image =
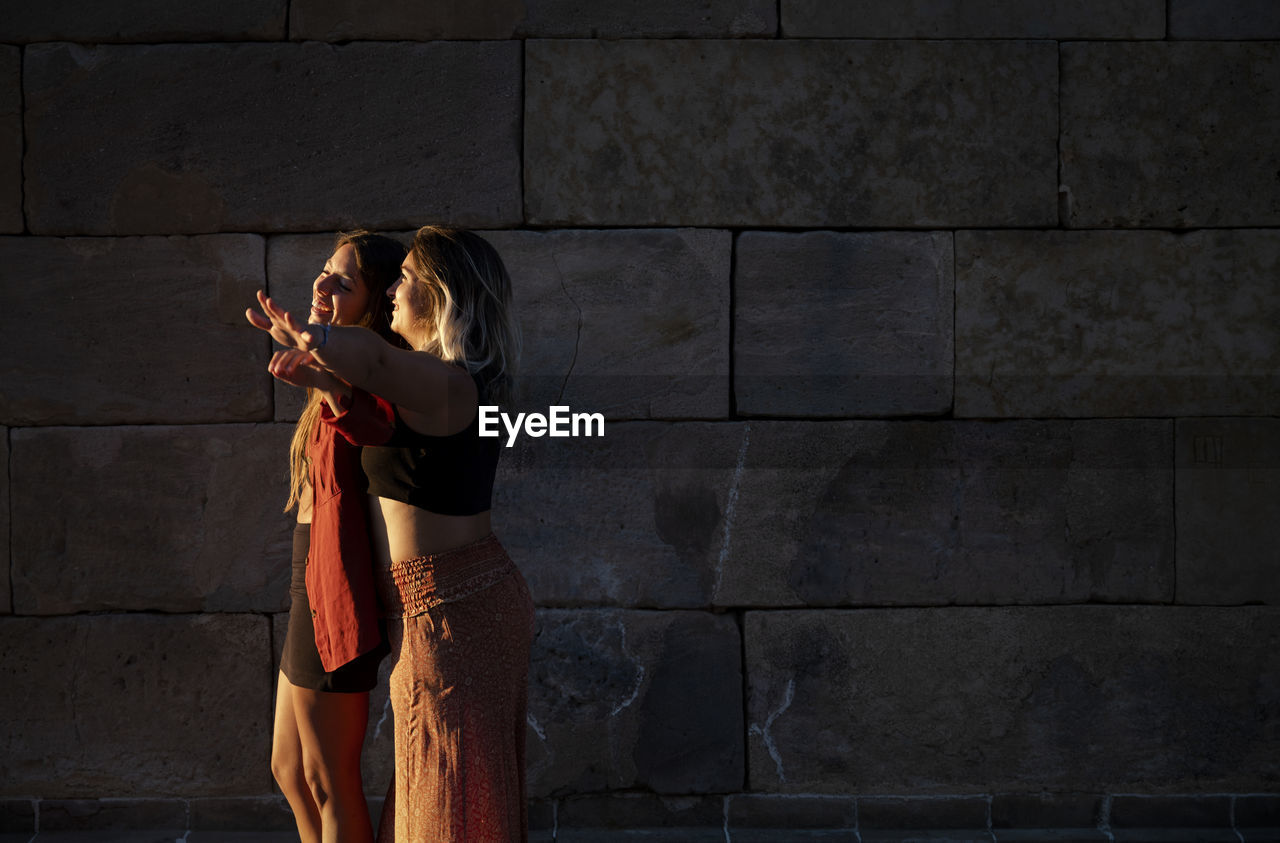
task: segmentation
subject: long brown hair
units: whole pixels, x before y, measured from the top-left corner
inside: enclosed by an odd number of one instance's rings
[[[369,304],[365,313],[356,324],[373,330],[390,343],[399,347],[406,347],[404,342],[390,328],[390,302],[385,292],[399,276],[401,264],[407,252],[406,248],[396,240],[364,230],[339,233],[333,247],[334,252],[346,245],[352,245],[358,273],[370,292]],[[319,391],[308,389],[306,405],[295,428],[290,447],[290,490],[285,512],[291,511],[300,503],[303,490],[308,484],[310,461],[306,455],[307,444],[315,425],[319,423],[322,399]]]
[[[485,240],[473,232],[436,226],[426,226],[417,231],[410,251],[419,274],[427,281],[424,305],[425,318],[432,328],[432,339],[424,349],[447,362],[463,366],[468,372],[478,376],[485,388],[485,399],[500,404],[508,403],[520,352],[520,335],[511,304],[511,279],[497,251]]]

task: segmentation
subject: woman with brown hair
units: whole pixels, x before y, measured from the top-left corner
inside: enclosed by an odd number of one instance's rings
[[[361,778],[360,761],[368,715],[369,693],[376,684],[379,663],[389,650],[377,605],[358,447],[338,434],[333,407],[320,390],[309,389],[307,402],[295,430],[290,452],[291,484],[286,511],[297,509],[290,592],[291,608],[278,681],[271,769],[292,809],[302,843],[360,843],[372,840],[372,829]],[[333,253],[312,285],[311,322],[326,326],[358,326],[392,340],[386,290],[396,280],[406,248],[392,239],[362,231],[339,235]],[[389,413],[375,410],[360,413],[367,437],[389,436]]]
[[[249,310],[248,319],[288,348],[274,355],[270,370],[277,378],[331,390],[336,405],[373,407],[369,393],[393,404],[393,430],[389,438],[363,438],[362,464],[368,477],[378,593],[386,614],[394,667],[390,690],[395,722],[396,772],[382,817],[378,840],[417,843],[424,841],[514,841],[527,839],[524,756],[528,665],[534,610],[524,580],[490,529],[490,502],[501,439],[479,437],[479,406],[507,401],[520,345],[511,307],[510,279],[495,249],[475,233],[428,226],[418,231],[399,278],[388,291],[392,304],[391,327],[413,350],[401,350],[366,329],[300,323],[260,293],[261,314]]]

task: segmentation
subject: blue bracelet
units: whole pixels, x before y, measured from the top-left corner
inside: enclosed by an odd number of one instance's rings
[[[310,328],[318,328],[322,329],[323,335],[321,343],[311,351],[322,349],[327,343],[329,336],[331,326],[326,323],[309,323],[307,327]]]

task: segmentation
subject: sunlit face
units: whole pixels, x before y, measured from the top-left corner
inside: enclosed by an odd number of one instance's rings
[[[322,271],[313,284],[313,296],[309,321],[323,324],[346,325],[356,325],[367,311],[370,303],[370,290],[360,275],[356,262],[354,247],[348,243],[338,248],[326,263]]]
[[[387,294],[391,301],[391,329],[397,334],[405,339],[415,348],[420,348],[424,345],[430,331],[426,303],[428,299],[424,287],[428,283],[419,272],[410,253],[402,263],[400,277],[387,289]]]

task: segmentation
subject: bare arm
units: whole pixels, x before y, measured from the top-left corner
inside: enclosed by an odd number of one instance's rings
[[[263,313],[247,310],[246,316],[251,324],[270,333],[282,345],[306,352],[323,367],[348,384],[362,388],[428,420],[438,420],[450,429],[470,422],[477,400],[475,384],[464,369],[446,363],[430,353],[397,349],[368,329],[356,327],[329,327],[303,325],[259,291],[258,298]]]
[[[294,386],[317,389],[335,414],[341,414],[346,400],[351,396],[351,386],[320,365],[310,353],[297,349],[288,349],[274,353],[268,367],[269,372],[277,379]]]

